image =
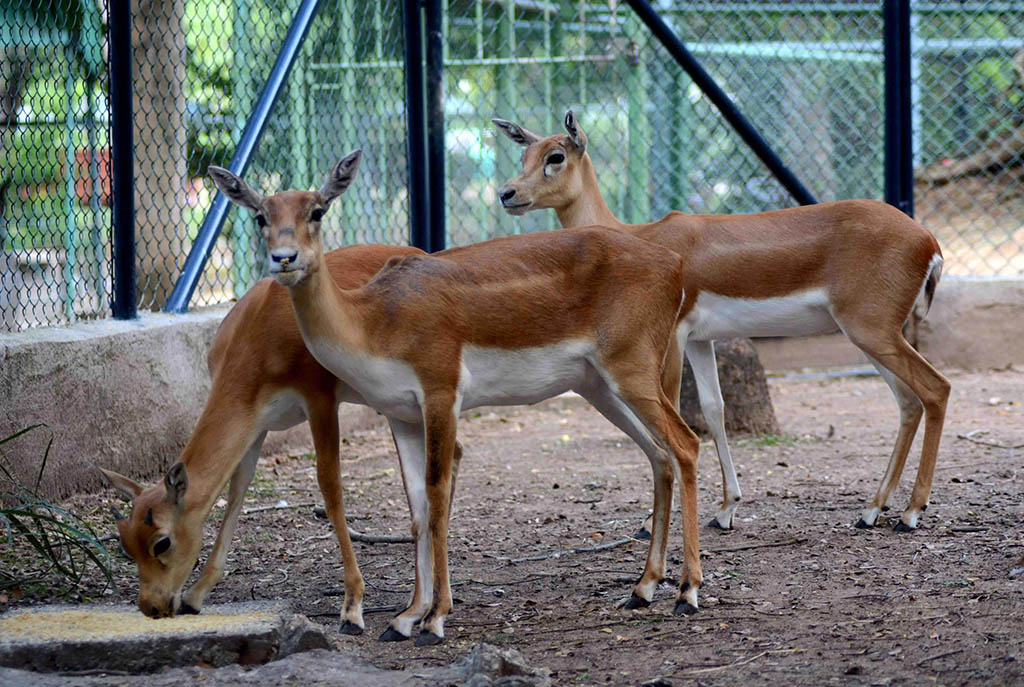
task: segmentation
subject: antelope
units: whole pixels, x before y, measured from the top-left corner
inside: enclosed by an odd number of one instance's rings
[[[925,426],[921,460],[909,505],[893,529],[913,531],[928,503],[950,385],[903,337],[902,328],[916,304],[925,315],[940,277],[943,260],[934,234],[890,205],[871,200],[850,200],[743,215],[692,215],[674,211],[657,221],[635,225],[623,223],[612,214],[600,193],[584,133],[569,110],[564,122],[567,133],[544,138],[504,119],[492,120],[500,131],[524,148],[521,173],[498,190],[501,204],[511,216],[551,207],[564,228],[599,224],[665,247],[684,258],[684,302],[676,334],[679,351],[689,359],[696,380],[701,408],[713,435],[723,477],[723,501],[710,526],[731,529],[741,494],[724,430],[724,409],[712,340],[740,336],[802,336],[840,331],[867,356],[889,386],[900,408],[900,426],[891,457],[876,495],[855,526],[873,528],[881,511],[889,508],[923,412]],[[665,365],[666,376],[679,375],[682,363]],[[678,389],[678,377],[666,380],[666,388]]]
[[[416,582],[409,606],[392,619],[381,641],[408,640],[418,622],[417,646],[442,642],[445,619],[452,609],[447,550],[449,486],[457,414],[475,406],[535,403],[572,388],[642,447],[655,473],[652,534],[644,571],[625,607],[646,607],[663,578],[674,475],[669,456],[679,470],[685,564],[676,595],[675,614],[696,613],[701,575],[696,505],[696,460],[699,441],[683,422],[661,385],[661,368],[671,345],[681,302],[683,278],[680,258],[647,242],[601,228],[500,238],[431,255],[409,255],[393,259],[362,288],[340,289],[326,277],[319,222],[329,205],[351,185],[362,154],[357,150],[338,162],[319,192],[288,191],[264,197],[227,169],[209,168],[218,188],[233,202],[255,213],[267,243],[269,273],[288,288],[302,336],[313,356],[388,418],[399,452],[416,545]]]
[[[207,357],[212,384],[206,405],[187,445],[161,483],[147,487],[113,471],[100,470],[109,483],[133,502],[129,518],[113,510],[123,547],[138,565],[140,584],[138,607],[151,618],[200,612],[211,589],[223,578],[226,558],[242,506],[244,494],[254,475],[257,461],[267,431],[288,429],[308,418],[317,458],[317,479],[342,553],[345,593],[340,630],[347,635],[363,632],[362,602],[364,585],[346,525],[339,465],[338,403],[366,403],[359,394],[320,366],[305,348],[285,289],[270,278],[255,284],[223,318]],[[353,288],[367,282],[390,258],[422,252],[410,247],[366,245],[345,247],[327,254],[326,265],[331,277],[342,287]],[[215,501],[229,479],[228,505],[215,542],[199,579],[182,598],[182,590],[195,564],[202,544],[202,527]],[[455,462],[461,457],[461,446],[456,445]]]

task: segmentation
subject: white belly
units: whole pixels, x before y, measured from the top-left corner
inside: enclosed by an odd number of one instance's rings
[[[304,399],[296,390],[281,390],[261,409],[260,425],[270,431],[280,431],[288,429],[306,420],[307,414]]]
[[[325,341],[312,341],[307,343],[309,349],[318,362],[349,386],[365,404],[389,417],[408,422],[420,422],[422,418],[421,406],[423,397],[422,386],[411,366],[396,359],[380,358],[346,352]]]
[[[578,386],[585,380],[589,366],[588,361],[594,354],[594,343],[587,340],[573,340],[545,346],[512,350],[464,345],[462,352],[462,376],[460,380],[461,410],[484,405],[515,405],[536,403]]]
[[[700,293],[693,311],[685,318],[683,326],[689,331],[688,338],[699,340],[713,340],[740,336],[751,337],[804,336],[838,331],[838,327],[830,312],[827,295],[823,289],[813,289],[786,296],[760,299],[733,298],[707,292]]]

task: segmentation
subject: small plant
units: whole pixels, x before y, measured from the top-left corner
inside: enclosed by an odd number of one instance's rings
[[[100,571],[108,584],[114,584],[110,555],[91,526],[73,513],[49,502],[39,495],[39,487],[46,466],[53,440],[52,435],[47,444],[34,485],[29,489],[14,477],[6,456],[0,448],[0,540],[17,559],[0,566],[0,591],[46,580],[55,573],[72,586],[78,585],[93,563]],[[43,424],[34,424],[0,440],[1,447],[35,430],[48,427]]]

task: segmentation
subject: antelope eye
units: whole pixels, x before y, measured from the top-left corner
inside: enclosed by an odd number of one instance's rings
[[[171,541],[170,538],[165,536],[156,541],[153,547],[153,554],[156,558],[167,552],[171,545]]]
[[[312,211],[310,218],[310,222],[319,222],[322,218],[325,213],[325,208],[317,208]]]
[[[559,164],[565,161],[565,156],[561,153],[554,153],[548,157],[547,162],[549,164]]]
[[[264,216],[260,215],[255,215],[255,219],[257,223],[261,228],[267,226],[267,222]]]

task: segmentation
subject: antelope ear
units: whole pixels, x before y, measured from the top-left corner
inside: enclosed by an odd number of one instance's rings
[[[585,134],[579,126],[571,110],[568,110],[565,116],[565,127],[573,144],[578,152],[581,154],[586,151],[587,139]]]
[[[325,204],[329,204],[336,198],[343,194],[352,183],[361,161],[362,151],[357,149],[338,162],[331,172],[326,182],[320,190],[320,194],[324,199]]]
[[[218,189],[232,202],[257,213],[261,208],[263,197],[238,176],[227,169],[211,165],[207,170]]]
[[[144,486],[121,474],[98,467],[97,468],[110,486],[114,488],[130,501],[134,500],[144,490]]]
[[[169,505],[179,506],[183,504],[185,493],[188,487],[188,478],[186,469],[184,464],[180,461],[172,465],[165,477],[164,482],[166,491],[165,498],[165,502]]]
[[[509,138],[520,145],[526,147],[540,140],[540,136],[512,122],[501,119],[495,118],[491,120],[497,128]]]

